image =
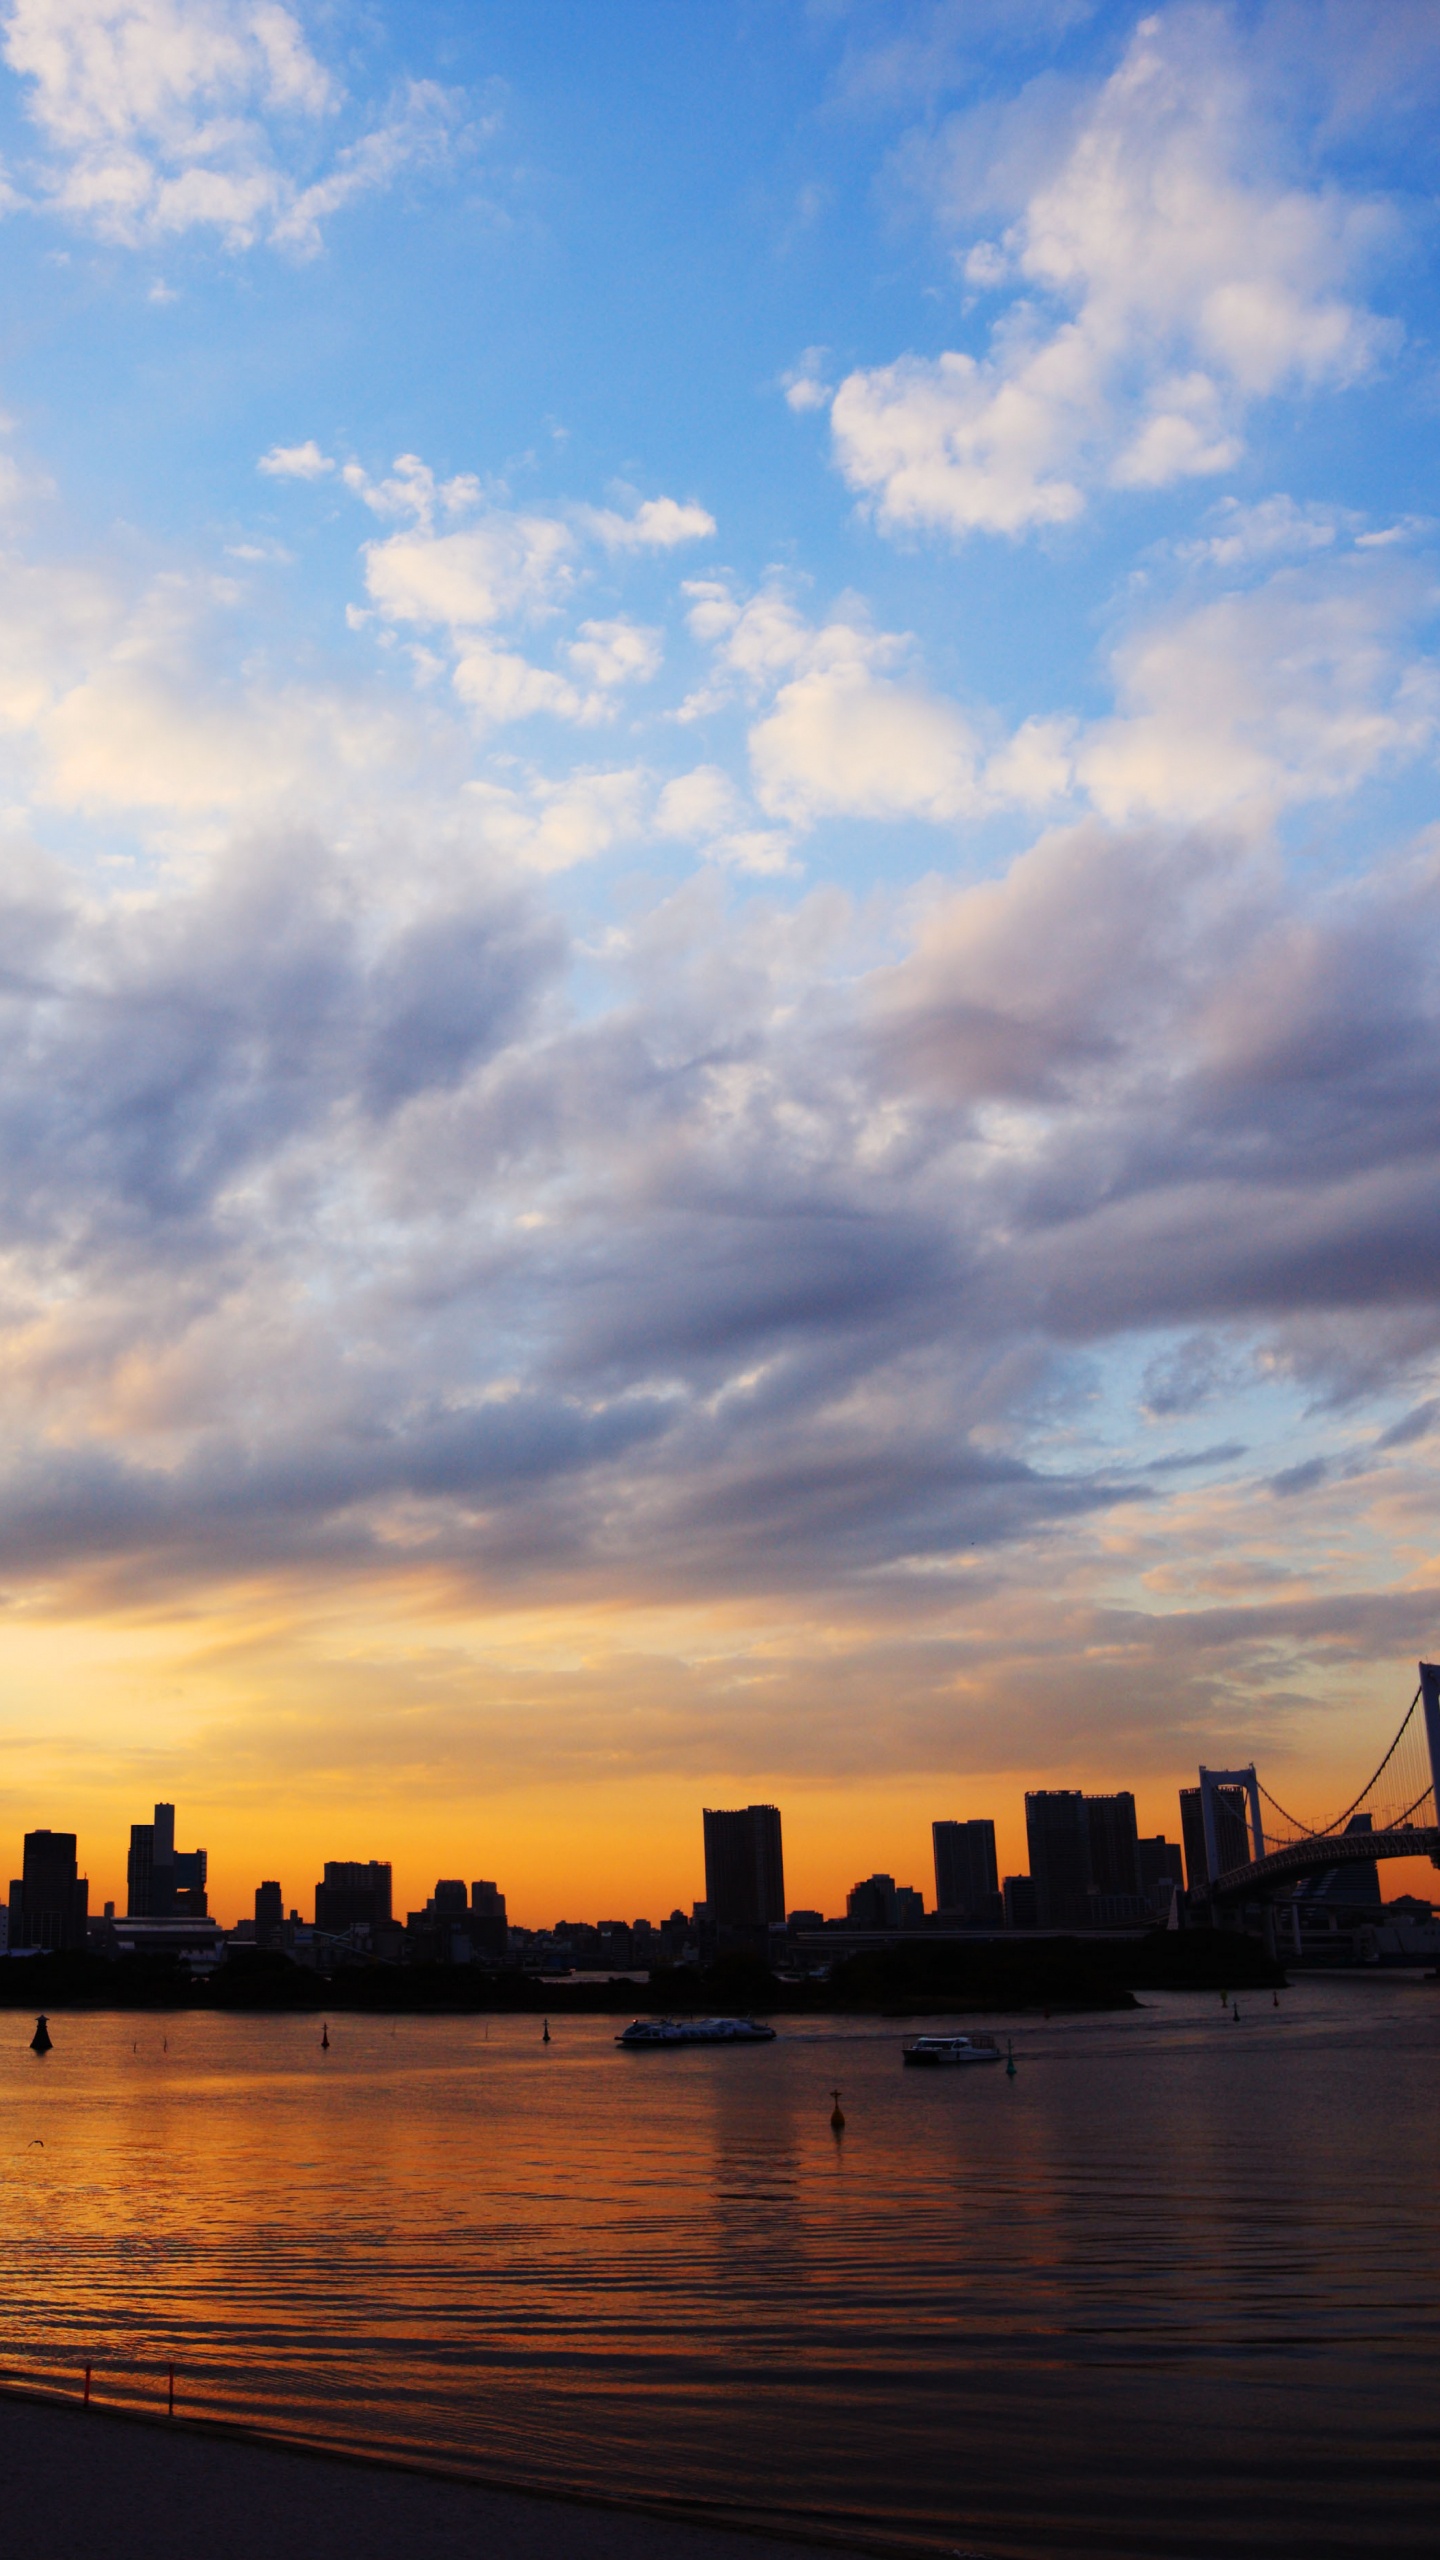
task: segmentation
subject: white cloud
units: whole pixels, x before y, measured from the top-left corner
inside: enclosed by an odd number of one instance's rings
[[[554,519],[496,511],[472,527],[444,534],[410,530],[366,546],[366,585],[373,605],[390,621],[462,630],[484,626],[547,606],[568,582],[574,545],[569,528]]]
[[[659,671],[663,657],[662,635],[655,629],[620,618],[581,622],[579,639],[566,644],[565,655],[583,681],[602,691],[611,691],[628,684],[650,682]]]
[[[340,149],[328,169],[313,178],[289,164],[313,157],[316,136],[344,103],[339,86],[310,50],[298,19],[275,0],[10,0],[3,17],[3,52],[25,87],[27,111],[52,153],[41,182],[49,203],[106,239],[132,246],[198,228],[212,228],[238,249],[264,239],[310,254],[318,246],[320,222],[359,193],[386,185],[401,167],[437,158],[454,139],[458,102],[430,82],[411,82],[381,124]]]
[[[314,481],[332,472],[336,467],[332,458],[324,454],[316,442],[311,439],[299,445],[289,447],[275,446],[262,456],[257,466],[260,472],[272,477]]]
[[[517,653],[474,638],[465,647],[453,670],[454,690],[485,725],[499,725],[541,714],[577,721],[585,717],[586,701],[573,685],[553,671],[536,666]]]
[[[700,841],[721,834],[738,822],[743,808],[740,797],[730,776],[721,767],[707,763],[671,780],[661,791],[656,811],[656,829],[663,836]]]
[[[798,414],[824,408],[833,396],[833,386],[824,380],[826,348],[816,346],[805,350],[796,366],[780,379],[787,405]]]
[[[1096,483],[1151,488],[1227,470],[1239,456],[1245,406],[1289,384],[1343,384],[1371,369],[1391,333],[1345,291],[1378,226],[1371,210],[1330,194],[1264,183],[1256,137],[1258,111],[1218,19],[1184,11],[1140,22],[1126,56],[1003,241],[979,259],[986,285],[1013,275],[1023,297],[1001,320],[984,355],[953,351],[852,373],[836,391],[831,417],[839,469],[888,531],[1018,532],[1075,518]],[[1062,317],[1043,320],[1035,297],[1060,307]]]
[[[639,843],[644,834],[645,777],[636,767],[574,773],[561,781],[536,780],[527,792],[483,781],[467,786],[467,800],[476,817],[482,839],[516,867],[540,874],[557,873],[598,857],[628,837]]]
[[[1124,821],[1153,814],[1175,822],[1246,814],[1263,822],[1284,806],[1350,793],[1374,773],[1427,751],[1440,727],[1440,676],[1433,661],[1405,653],[1404,628],[1420,601],[1409,578],[1374,574],[1353,560],[1330,571],[1284,569],[1256,592],[1230,595],[1141,629],[1113,653],[1119,710],[1087,731],[1075,752],[1075,777],[1104,816]]]
[[[1282,493],[1249,505],[1230,498],[1219,502],[1209,520],[1215,530],[1180,549],[1180,557],[1232,571],[1289,554],[1303,556],[1333,547],[1340,519],[1336,510],[1313,505],[1300,506],[1287,494]]]
[[[883,671],[894,650],[889,644],[849,625],[833,624],[817,634],[804,667],[780,689],[772,711],[751,729],[749,745],[757,798],[770,815],[805,825],[823,816],[910,817],[945,823],[978,808],[975,733],[952,704],[891,679]]]
[[[715,535],[715,519],[696,502],[682,503],[667,497],[642,502],[631,517],[609,509],[580,508],[576,517],[586,531],[611,550],[663,550]]]

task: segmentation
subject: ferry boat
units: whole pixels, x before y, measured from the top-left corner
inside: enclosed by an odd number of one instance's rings
[[[999,2046],[992,2036],[953,2034],[949,2035],[922,2035],[902,2048],[904,2064],[925,2067],[999,2062],[1002,2058]]]
[[[618,2046],[634,2049],[712,2044],[749,2044],[775,2040],[774,2028],[753,2018],[713,2017],[683,2020],[669,2019],[637,2019],[615,2040]]]

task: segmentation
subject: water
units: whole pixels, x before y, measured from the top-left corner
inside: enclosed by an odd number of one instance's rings
[[[793,2521],[872,2545],[1050,2560],[1071,2555],[1400,2555],[1433,2551],[1440,2326],[1440,1987],[1391,1977],[1243,1997],[1237,2025],[1214,1998],[1153,1997],[1136,2015],[1010,2022],[1020,2071],[905,2072],[891,2022],[796,2021],[766,2048],[622,2053],[609,2020],[558,2021],[548,2049],[529,2020],[335,2019],[325,2054],[318,2020],[60,2016],[43,2062],[26,2050],[31,2021],[0,2012],[0,2300],[6,2373],[74,2390],[88,2360],[98,2398],[161,2406],[172,2361],[180,2409],[531,2483]],[[828,2121],[837,2081],[848,2124],[838,2141]]]

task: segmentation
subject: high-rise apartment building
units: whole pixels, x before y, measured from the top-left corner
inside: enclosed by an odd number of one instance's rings
[[[1138,1898],[1140,1891],[1137,1821],[1133,1794],[1125,1790],[1112,1795],[1084,1797],[1091,1889],[1098,1896]]]
[[[77,1835],[41,1830],[24,1835],[22,1877],[10,1882],[8,1943],[11,1950],[35,1948],[51,1952],[83,1950],[86,1945],[88,1913],[88,1880],[77,1876]]]
[[[315,1927],[327,1933],[342,1934],[354,1926],[376,1927],[390,1923],[392,1916],[392,1872],[390,1862],[326,1861],[322,1881],[315,1888]]]
[[[1084,1795],[1078,1790],[1045,1790],[1026,1793],[1025,1802],[1030,1872],[1035,1891],[1039,1926],[1046,1928],[1072,1928],[1084,1925],[1088,1918],[1091,1883],[1088,1830]]]
[[[494,1882],[484,1880],[472,1882],[470,1902],[470,1934],[477,1957],[501,1958],[508,1952],[509,1938],[505,1897]]]
[[[1000,1917],[1000,1892],[993,1820],[985,1819],[937,1820],[932,1823],[936,1904],[937,1912],[979,1925],[996,1925]]]
[[[1137,1842],[1139,1860],[1141,1893],[1148,1904],[1151,1916],[1157,1919],[1168,1918],[1173,1891],[1184,1890],[1184,1876],[1181,1852],[1177,1845],[1158,1835],[1152,1838],[1142,1837]]]
[[[255,1896],[255,1939],[257,1946],[267,1947],[276,1944],[284,1922],[284,1911],[281,1884],[271,1879],[257,1886]]]
[[[207,1917],[208,1853],[203,1849],[180,1853],[175,1846],[175,1808],[169,1804],[156,1804],[152,1823],[132,1825],[127,1866],[127,1916],[138,1918]]]
[[[847,1895],[847,1919],[855,1926],[868,1929],[921,1927],[925,1919],[923,1896],[917,1889],[898,1885],[888,1873],[877,1873],[852,1887]]]
[[[752,1805],[739,1810],[703,1810],[706,1899],[711,1924],[718,1930],[752,1931],[785,1922],[781,1815],[774,1805]]]

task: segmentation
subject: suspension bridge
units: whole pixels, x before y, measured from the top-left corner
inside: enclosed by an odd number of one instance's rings
[[[1235,1924],[1248,1904],[1262,1906],[1267,1938],[1273,1937],[1276,1901],[1295,1894],[1307,1878],[1400,1858],[1427,1857],[1440,1868],[1440,1666],[1421,1662],[1417,1690],[1392,1742],[1360,1793],[1324,1826],[1308,1824],[1282,1807],[1260,1782],[1254,1767],[1200,1771],[1199,1808],[1202,1826],[1204,1877],[1192,1880],[1184,1901],[1190,1919]]]

